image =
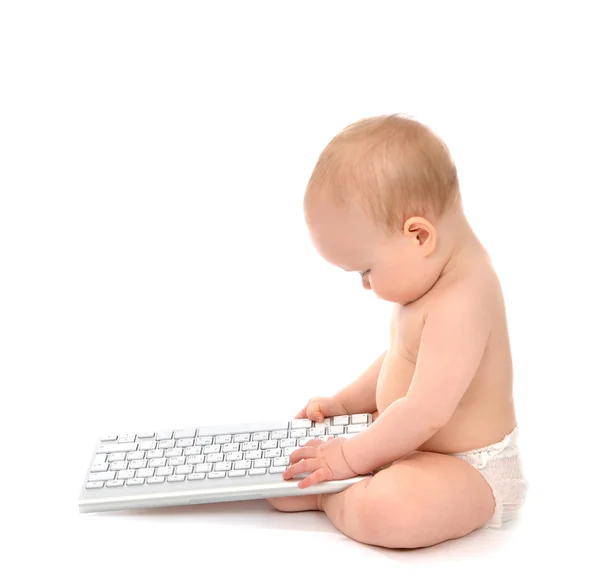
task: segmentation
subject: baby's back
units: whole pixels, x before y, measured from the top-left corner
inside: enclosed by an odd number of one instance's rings
[[[419,348],[419,342],[426,314],[451,288],[464,287],[480,291],[481,301],[490,313],[492,326],[488,342],[477,372],[448,424],[421,446],[418,450],[445,453],[465,451],[491,444],[500,440],[514,428],[516,423],[512,389],[513,379],[512,362],[504,300],[500,284],[487,255],[483,254],[470,264],[468,273],[454,273],[446,275],[425,295],[413,303],[404,307],[396,306],[392,320],[390,345],[380,373],[377,388],[377,406],[380,413],[397,399],[407,393],[413,376]]]

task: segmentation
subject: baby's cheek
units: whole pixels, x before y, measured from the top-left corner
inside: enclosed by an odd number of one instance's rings
[[[393,282],[394,281],[379,279],[371,279],[371,285],[373,293],[379,298],[386,301],[395,303],[402,302],[402,292],[398,284]]]

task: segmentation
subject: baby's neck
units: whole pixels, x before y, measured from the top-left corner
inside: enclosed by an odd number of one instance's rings
[[[440,225],[440,239],[443,247],[441,256],[443,260],[443,267],[440,276],[440,278],[447,274],[458,270],[467,265],[472,265],[473,261],[485,258],[488,258],[486,251],[474,232],[465,215],[461,205],[446,215]]]

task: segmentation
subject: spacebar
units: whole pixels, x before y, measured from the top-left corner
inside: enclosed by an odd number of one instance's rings
[[[226,434],[251,433],[261,431],[288,430],[290,421],[288,420],[281,420],[277,421],[264,421],[245,423],[198,427],[197,436],[206,435]]]

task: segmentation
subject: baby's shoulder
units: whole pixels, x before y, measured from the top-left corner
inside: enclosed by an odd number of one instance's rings
[[[488,263],[482,262],[472,266],[468,271],[455,274],[441,283],[428,300],[424,307],[428,311],[452,311],[456,309],[479,311],[493,311],[502,300],[502,293],[498,278],[493,268]]]

